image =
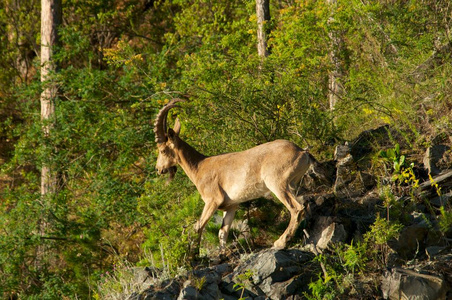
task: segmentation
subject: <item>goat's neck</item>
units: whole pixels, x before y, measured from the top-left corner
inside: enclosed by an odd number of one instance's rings
[[[184,171],[191,180],[196,186],[196,180],[197,176],[196,176],[198,169],[199,163],[207,157],[200,153],[195,149],[183,140],[179,139],[178,143],[177,152],[178,162]]]

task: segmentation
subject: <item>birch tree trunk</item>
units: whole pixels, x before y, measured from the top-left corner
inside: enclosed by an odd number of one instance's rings
[[[45,136],[49,136],[50,132],[52,128],[51,123],[55,113],[55,100],[57,96],[58,89],[57,85],[53,81],[51,77],[57,70],[57,66],[53,58],[54,49],[58,42],[58,28],[62,21],[62,5],[61,0],[41,0],[41,81],[43,89],[40,99],[41,109],[41,119],[44,123],[43,132]],[[56,175],[51,169],[50,165],[44,164],[41,171],[41,195],[44,196],[55,191],[55,185]]]
[[[42,91],[40,99],[41,109],[41,119],[43,123],[42,131],[45,137],[49,137],[52,129],[52,124],[55,113],[55,100],[57,96],[58,88],[52,76],[58,70],[53,56],[55,47],[58,43],[58,35],[57,30],[62,21],[62,4],[61,0],[41,0],[41,75]],[[49,208],[51,204],[50,200],[56,190],[56,181],[57,177],[56,172],[49,159],[41,166],[41,197],[40,202],[45,211]],[[43,269],[48,259],[49,254],[45,244],[41,242],[36,249],[36,259],[35,263],[38,269]],[[40,237],[44,237],[48,234],[50,225],[45,214],[39,218],[38,233]],[[45,143],[42,147],[48,147]]]
[[[258,51],[258,55],[262,58],[268,57],[269,53],[267,43],[267,37],[268,33],[265,26],[270,20],[270,15],[269,0],[256,0],[256,9],[258,29],[257,30],[257,38],[258,42],[257,45]]]
[[[342,77],[342,67],[340,59],[339,54],[341,50],[343,43],[342,39],[340,37],[340,33],[335,30],[331,30],[329,33],[330,43],[330,60],[334,68],[329,72],[329,81],[328,85],[329,89],[328,97],[330,110],[333,111],[342,93],[343,88],[340,82],[340,78]],[[327,4],[329,5],[332,12],[331,16],[328,22],[330,23],[334,22],[334,11],[336,10],[337,0],[326,0]]]

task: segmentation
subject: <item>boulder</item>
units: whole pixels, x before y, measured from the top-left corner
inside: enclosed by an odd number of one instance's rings
[[[420,254],[425,254],[425,242],[427,238],[429,231],[428,224],[424,223],[419,223],[406,227],[401,231],[397,240],[388,241],[388,245],[394,250],[395,250],[400,257],[405,260],[410,260],[416,258]]]
[[[170,300],[177,299],[181,288],[178,280],[172,279],[174,280],[166,280],[160,283],[155,285],[151,285],[149,289],[145,290],[142,294],[135,294],[128,299],[133,300]]]
[[[196,288],[192,286],[191,285],[191,281],[186,281],[184,284],[184,286],[180,292],[178,297],[177,300],[194,300],[199,299],[199,294]],[[215,299],[217,298],[212,298]]]
[[[344,159],[346,156],[350,154],[351,149],[348,143],[343,144],[345,145],[340,145],[336,146],[334,154],[334,160],[337,161]]]
[[[222,264],[211,267],[195,270],[190,274],[189,279],[185,276],[179,277],[169,281],[164,281],[158,284],[152,285],[146,290],[139,294],[132,295],[129,299],[131,300],[176,299],[196,299],[215,300],[223,298],[220,289],[221,282],[224,275],[231,272],[233,268],[228,264]]]
[[[310,235],[307,241],[307,244],[311,244],[314,248],[312,250],[315,254],[324,250],[328,248],[332,243],[343,242],[347,239],[347,233],[343,225],[338,223],[334,222],[332,217],[324,216],[320,216],[315,218],[315,223],[312,229],[309,234]]]
[[[221,294],[219,286],[222,281],[222,277],[227,273],[232,271],[231,265],[227,264],[222,264],[213,267],[207,268],[201,270],[197,270],[193,272],[193,276],[197,278],[198,282],[201,281],[203,282],[202,286],[198,286],[199,290],[199,299],[212,299],[212,300],[221,298]]]
[[[438,276],[418,273],[413,271],[400,268],[394,268],[391,270],[386,272],[382,281],[382,290],[384,299],[397,300],[428,300],[445,299],[447,287],[445,282],[442,278]]]
[[[443,156],[447,154],[448,151],[450,151],[450,147],[446,145],[434,145],[430,147],[429,147],[425,153],[423,160],[424,166],[428,171],[430,175],[436,175],[440,173],[440,170],[438,165],[443,158]]]
[[[302,294],[303,291],[307,291],[307,286],[313,276],[310,272],[305,274],[306,264],[313,259],[313,254],[296,249],[284,250],[268,249],[252,256],[242,264],[237,267],[232,274],[228,275],[228,278],[224,279],[226,284],[222,287],[222,292],[227,295],[239,297],[248,297],[255,299],[261,296],[272,299],[285,299],[289,296]],[[246,291],[237,288],[237,283],[240,286],[246,287]]]

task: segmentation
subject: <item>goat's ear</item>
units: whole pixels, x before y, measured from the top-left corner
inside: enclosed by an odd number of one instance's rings
[[[181,124],[178,118],[177,117],[175,123],[174,127],[174,131],[176,135],[179,135],[181,128]]]
[[[174,129],[169,128],[168,131],[167,135],[169,139],[169,140],[173,140],[174,138],[174,137],[178,135],[175,131]]]

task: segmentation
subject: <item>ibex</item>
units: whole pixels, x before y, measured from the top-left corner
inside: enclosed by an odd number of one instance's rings
[[[168,111],[176,106],[175,104],[184,100],[174,99],[161,109],[156,118],[154,130],[159,153],[157,160],[156,168],[159,174],[170,173],[170,180],[174,177],[176,166],[179,164],[196,187],[205,203],[202,214],[195,227],[198,234],[198,247],[200,242],[203,229],[216,210],[224,211],[222,224],[219,233],[220,249],[224,249],[230,227],[239,204],[248,201],[261,197],[268,197],[273,193],[284,205],[290,212],[290,223],[285,231],[274,244],[274,248],[280,249],[285,248],[288,241],[294,234],[305,213],[303,204],[299,203],[295,196],[295,189],[310,166],[317,161],[308,152],[304,151],[293,143],[286,140],[275,140],[241,152],[229,153],[209,157],[201,154],[179,137],[180,129],[180,123],[177,118],[173,129],[167,129],[167,119]]]

